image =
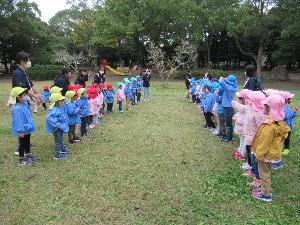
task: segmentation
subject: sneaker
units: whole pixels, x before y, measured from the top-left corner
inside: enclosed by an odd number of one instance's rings
[[[20,159],[18,163],[18,165],[23,166],[28,166],[32,165],[32,161],[30,159],[22,158],[24,159]]]
[[[236,148],[232,153],[231,151],[231,156],[234,156],[238,151]]]
[[[69,140],[70,145],[71,144],[75,144],[76,143],[75,140]]]
[[[243,163],[241,166],[242,169],[246,171],[250,170],[253,168],[247,163]]]
[[[55,160],[60,159],[66,159],[67,158],[67,154],[61,153],[56,153],[54,157],[54,159],[57,159]]]
[[[34,149],[36,147],[32,144],[30,144],[30,149]]]
[[[252,196],[256,199],[261,200],[259,201],[270,202],[272,201],[272,197],[271,195],[267,196],[266,196],[259,192],[255,193],[253,193]]]
[[[276,170],[283,168],[283,164],[281,160],[280,162],[274,163],[272,163],[272,168]]]
[[[208,126],[206,124],[202,127],[207,128],[208,128]]]
[[[218,135],[220,133],[218,129],[214,129],[214,131],[212,132],[214,135]]]
[[[260,179],[254,178],[251,184],[252,186],[257,188],[260,187],[261,183]]]
[[[95,128],[95,125],[91,124],[91,126],[90,124],[88,128],[93,129]]]
[[[125,111],[122,110],[120,111],[119,112],[119,113],[123,113]]]
[[[14,155],[17,156],[19,156],[19,152],[17,151],[15,151]]]
[[[289,149],[284,149],[282,153],[282,155],[287,156],[289,153]]]
[[[74,142],[80,142],[82,140],[78,137],[75,137],[74,140]]]
[[[26,159],[28,159],[32,161],[33,162],[37,162],[38,160],[39,159],[31,154],[30,154],[26,156]]]
[[[228,143],[232,141],[232,140],[225,138],[221,139],[221,142],[226,143]]]
[[[243,176],[250,177],[254,177],[254,173],[250,170],[249,169],[246,173],[242,174]]]

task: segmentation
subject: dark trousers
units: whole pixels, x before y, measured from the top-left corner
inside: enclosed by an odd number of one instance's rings
[[[93,115],[90,115],[86,118],[88,118],[87,121],[87,126],[90,126],[93,122]]]
[[[192,102],[195,103],[196,99],[196,95],[192,95]]]
[[[225,124],[226,128],[226,137],[228,140],[232,140],[233,136],[233,127],[232,118],[234,114],[234,109],[231,107],[224,107]]]
[[[77,127],[74,125],[69,125],[69,130],[68,134],[69,142],[75,141],[74,140],[76,136],[76,132],[75,134],[76,130],[75,128]]]
[[[248,163],[251,167],[251,146],[250,145],[246,145],[246,148],[247,156]]]
[[[122,105],[122,101],[118,101],[119,111],[119,112],[123,111]]]
[[[19,137],[19,147],[18,149],[20,158],[23,158],[26,152],[26,154],[29,154],[30,152],[30,140],[31,134],[27,134],[29,135],[24,135],[24,137],[22,138]]]
[[[87,134],[87,122],[88,116],[84,116],[86,117],[81,117],[81,136],[83,136]]]
[[[112,112],[113,107],[113,103],[107,103],[107,112],[110,113]]]
[[[204,115],[206,120],[206,124],[208,127],[209,128],[215,128],[215,125],[212,119],[213,117],[213,113],[211,112],[205,112]]]
[[[140,102],[141,96],[141,92],[139,91],[138,90],[136,94],[137,96],[137,102]]]
[[[284,144],[284,149],[289,149],[290,147],[290,142],[291,134],[291,130],[288,134],[288,137],[285,139]]]

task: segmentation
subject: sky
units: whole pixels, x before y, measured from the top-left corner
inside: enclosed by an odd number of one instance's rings
[[[46,22],[48,22],[50,18],[54,16],[57,12],[67,8],[66,4],[66,0],[30,0],[33,2],[37,3],[39,8],[41,12],[41,19]]]

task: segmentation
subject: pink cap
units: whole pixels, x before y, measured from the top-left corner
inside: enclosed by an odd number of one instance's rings
[[[247,99],[245,98],[250,98],[248,97],[249,93],[253,92],[252,91],[247,89],[243,89],[239,92],[236,92],[237,97]]]
[[[283,91],[282,90],[281,95],[285,100],[290,99],[292,99],[295,95],[287,91]]]
[[[259,91],[252,91],[248,96],[251,101],[252,101],[252,105],[251,106],[253,109],[254,110],[258,112],[264,112],[264,104],[263,106],[262,101],[266,99],[267,98],[265,94],[263,92]]]
[[[284,120],[285,116],[284,110],[285,104],[285,100],[282,96],[278,95],[272,95],[262,101],[262,104],[267,105],[270,107],[269,117],[273,120],[276,121],[280,121]]]

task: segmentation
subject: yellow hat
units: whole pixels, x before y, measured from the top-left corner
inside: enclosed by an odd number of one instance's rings
[[[27,90],[26,88],[16,87],[12,89],[10,93],[10,95],[12,98],[12,104],[16,104],[16,98]]]
[[[84,92],[85,94],[86,89],[85,88],[82,88],[78,89],[78,93],[77,91],[78,95],[78,99],[79,98],[81,97]]]
[[[54,107],[55,103],[64,99],[66,98],[59,93],[54,93],[52,94],[51,95],[49,99],[50,103],[49,107],[51,108]]]
[[[72,98],[76,95],[76,92],[74,91],[67,91],[65,95],[66,97],[66,102],[69,104],[70,103]]]
[[[50,92],[51,94],[56,93],[60,93],[61,95],[62,88],[56,87],[58,86],[53,86],[50,90]]]

